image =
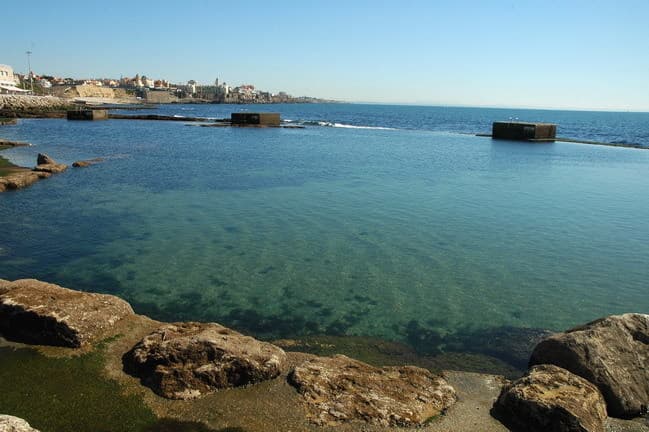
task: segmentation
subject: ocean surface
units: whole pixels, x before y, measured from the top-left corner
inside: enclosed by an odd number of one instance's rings
[[[158,319],[215,321],[266,339],[312,335],[368,336],[404,342],[423,352],[465,351],[492,334],[523,334],[530,329],[561,330],[609,314],[649,311],[649,150],[562,143],[540,144],[500,141],[471,135],[489,131],[492,120],[556,121],[559,136],[649,146],[649,114],[335,104],[262,106],[166,105],[150,113],[220,118],[241,110],[279,111],[289,123],[306,125],[305,129],[203,128],[179,122],[128,121],[76,122],[49,119],[27,120],[0,128],[0,137],[31,142],[34,146],[1,152],[15,163],[31,166],[41,151],[64,163],[103,156],[107,161],[85,169],[73,169],[21,191],[0,194],[0,279],[33,277],[77,289],[115,294],[129,301],[137,311]]]

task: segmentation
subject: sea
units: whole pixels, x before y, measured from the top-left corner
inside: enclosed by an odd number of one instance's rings
[[[214,321],[266,340],[315,336],[362,337],[399,342],[426,354],[475,351],[481,342],[525,337],[536,332],[564,330],[606,315],[630,312],[649,313],[649,150],[568,143],[534,143],[494,140],[474,134],[489,133],[492,121],[505,120],[556,122],[561,137],[649,147],[649,113],[641,113],[340,104],[301,104],[297,105],[165,105],[146,111],[122,112],[222,118],[239,111],[279,111],[285,124],[304,128],[207,128],[188,122],[120,120],[78,122],[55,119],[28,119],[0,128],[0,137],[34,144],[1,152],[3,156],[20,165],[33,166],[39,151],[67,164],[80,159],[104,158],[103,162],[84,169],[72,169],[20,191],[0,194],[0,279],[35,278],[75,289],[112,294],[129,301],[137,312],[165,321]]]

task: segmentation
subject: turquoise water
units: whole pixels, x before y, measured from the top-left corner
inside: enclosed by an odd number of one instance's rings
[[[191,127],[175,122],[111,121],[90,123],[55,120],[24,120],[17,126],[1,128],[2,137],[31,141],[35,146],[2,152],[16,162],[31,165],[41,150],[64,162],[93,157],[107,157],[106,162],[86,169],[74,169],[22,191],[0,195],[0,279],[35,277],[79,289],[115,294],[131,302],[137,311],[163,320],[213,320],[265,338],[326,334],[372,336],[408,342],[425,351],[471,349],[468,345],[486,333],[527,328],[562,329],[611,313],[648,312],[649,202],[646,196],[649,151],[562,143],[536,144],[498,141],[428,128],[402,129],[386,120],[378,129],[309,126],[305,129],[244,129]],[[292,118],[325,118],[338,121],[325,107],[290,107]],[[174,107],[165,109],[216,115],[223,107]],[[646,129],[626,129],[630,141],[641,139]],[[339,121],[354,125],[348,117]]]

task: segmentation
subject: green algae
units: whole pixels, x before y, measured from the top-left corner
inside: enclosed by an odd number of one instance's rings
[[[101,377],[102,356],[99,351],[73,358],[48,358],[30,349],[20,349],[0,348],[0,386],[3,390],[0,394],[0,411],[26,419],[32,426],[44,432],[87,431],[133,431],[142,430],[156,422],[156,418],[137,396],[122,396],[120,387],[117,383]]]
[[[154,432],[175,431],[202,432],[211,430],[199,423],[183,422],[157,418],[138,395],[125,395],[118,383],[102,376],[103,354],[101,349],[80,356],[60,358],[47,357],[31,349],[0,347],[0,413],[13,415],[26,419],[31,426],[45,432],[109,432]]]
[[[15,171],[16,168],[21,168],[16,165],[12,163],[7,159],[0,155],[0,177],[5,176]],[[0,151],[10,148],[12,148],[12,146],[2,145],[0,143]]]

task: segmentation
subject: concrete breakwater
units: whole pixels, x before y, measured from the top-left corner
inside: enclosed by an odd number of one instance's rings
[[[135,313],[128,303],[114,296],[81,292],[32,279],[12,281],[0,280],[0,334],[15,344],[35,344],[41,353],[56,358],[77,356],[102,350],[104,374],[119,383],[123,392],[139,395],[159,417],[198,421],[210,428],[253,431],[276,429],[302,431],[390,431],[411,425],[425,431],[505,431],[509,430],[602,432],[609,430],[649,431],[649,423],[636,415],[644,415],[649,397],[649,372],[643,366],[649,352],[649,315],[629,314],[608,317],[550,337],[536,346],[531,363],[535,365],[523,378],[510,383],[498,376],[448,371],[438,375],[419,367],[370,365],[344,356],[323,357],[285,350],[274,344],[257,340],[214,323],[163,323]],[[33,399],[40,393],[35,389],[22,389]],[[635,420],[609,418],[610,413]]]

